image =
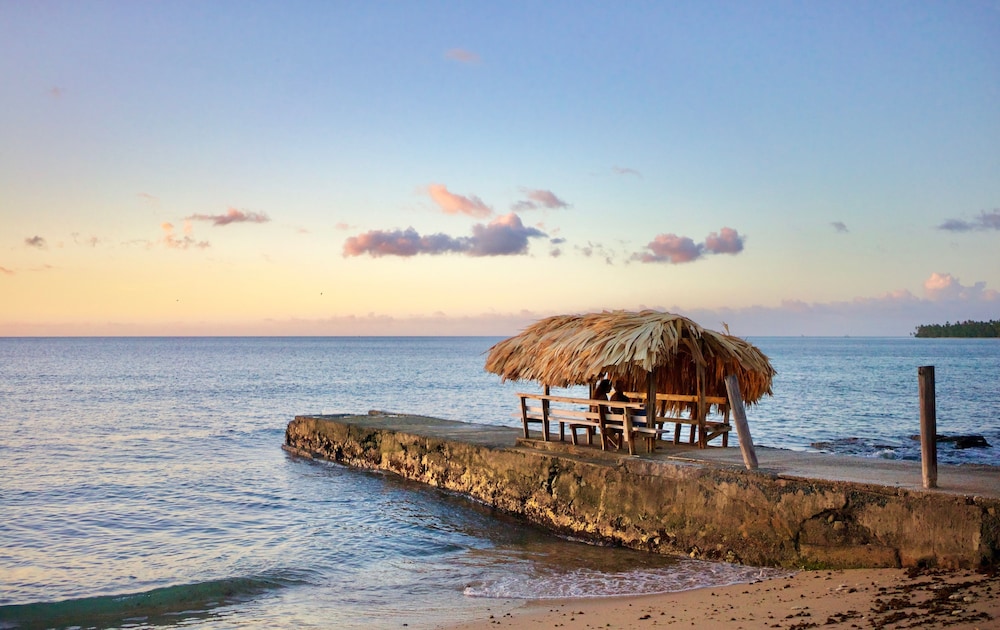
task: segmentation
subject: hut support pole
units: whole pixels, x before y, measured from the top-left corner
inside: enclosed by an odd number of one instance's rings
[[[545,428],[543,432],[544,436],[544,441],[548,441],[549,437],[548,412],[549,414],[550,404],[548,400],[544,399],[542,400],[543,416],[543,425]],[[562,423],[559,423],[559,440],[560,442],[564,441],[564,428]],[[545,384],[542,387],[544,396],[549,396],[551,393],[549,385]]]
[[[656,367],[647,373],[646,396],[645,402],[646,426],[656,428],[657,408],[657,376]]]
[[[923,487],[929,489],[937,487],[938,472],[937,467],[936,418],[936,402],[934,366],[920,366],[918,371],[920,406],[920,428]]]
[[[647,381],[645,402],[647,425],[654,422],[656,417],[657,396],[656,370],[647,373]]]
[[[750,433],[738,380],[735,375],[728,375],[725,380],[730,405],[733,415],[733,420],[737,430],[738,440],[745,465],[748,470],[754,470],[758,468],[758,462]]]
[[[707,448],[707,428],[706,424],[707,412],[705,401],[705,392],[706,386],[705,367],[699,363],[697,370],[697,394],[698,398],[697,403],[698,425],[698,442],[699,448]]]

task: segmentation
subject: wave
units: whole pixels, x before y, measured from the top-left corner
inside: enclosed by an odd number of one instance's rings
[[[229,578],[196,583],[163,587],[137,593],[91,597],[53,602],[45,602],[0,606],[0,629],[30,630],[43,628],[82,627],[106,627],[124,624],[173,625],[186,619],[210,616],[221,607],[254,599],[266,592],[289,586],[294,580],[262,576]]]
[[[629,571],[602,571],[579,569],[568,572],[530,575],[508,575],[466,587],[464,594],[469,597],[516,599],[563,599],[658,594],[755,582],[788,576],[795,573],[787,570],[683,559],[675,565],[666,568]]]

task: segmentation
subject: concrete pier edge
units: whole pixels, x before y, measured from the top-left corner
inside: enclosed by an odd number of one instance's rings
[[[887,475],[909,475],[914,465],[917,485],[920,479],[920,463],[908,462],[878,470],[866,459],[816,455],[814,469],[832,474],[811,479],[810,469],[779,471],[783,461],[803,454],[775,452],[755,472],[738,465],[739,449],[686,450],[635,456],[565,443],[525,440],[519,428],[488,426],[410,415],[372,412],[368,415],[299,415],[287,425],[284,448],[295,455],[323,459],[358,468],[384,471],[468,496],[479,502],[563,534],[663,554],[681,554],[704,559],[793,568],[934,567],[950,569],[998,566],[1000,562],[1000,469],[966,470],[964,487],[925,490]]]

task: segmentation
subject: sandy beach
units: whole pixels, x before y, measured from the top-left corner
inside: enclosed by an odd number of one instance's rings
[[[584,629],[588,628],[647,629],[652,627],[707,628],[731,630],[762,628],[797,630],[809,628],[865,628],[888,629],[917,628],[1000,629],[1000,574],[974,571],[947,572],[930,570],[865,569],[861,570],[801,571],[791,576],[753,583],[659,595],[589,599],[532,601],[512,611],[490,615],[453,626],[452,630],[504,627]]]

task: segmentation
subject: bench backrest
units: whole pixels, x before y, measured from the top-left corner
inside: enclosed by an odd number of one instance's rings
[[[667,415],[671,411],[676,414],[686,411],[695,416],[698,400],[698,395],[672,394],[657,393],[656,397],[657,405],[657,415],[662,417]],[[705,396],[706,413],[711,413],[712,407],[720,414],[728,417],[729,404],[727,398],[715,396]],[[625,395],[631,399],[645,401],[646,394],[642,392],[626,392]]]
[[[551,421],[594,423],[600,420],[600,413],[603,407],[604,419],[611,422],[623,420],[623,414],[627,412],[633,414],[644,409],[644,404],[640,402],[627,402],[611,401],[604,399],[592,399],[540,394],[532,394],[518,393],[517,395],[522,401],[528,419],[541,419],[543,414]]]

